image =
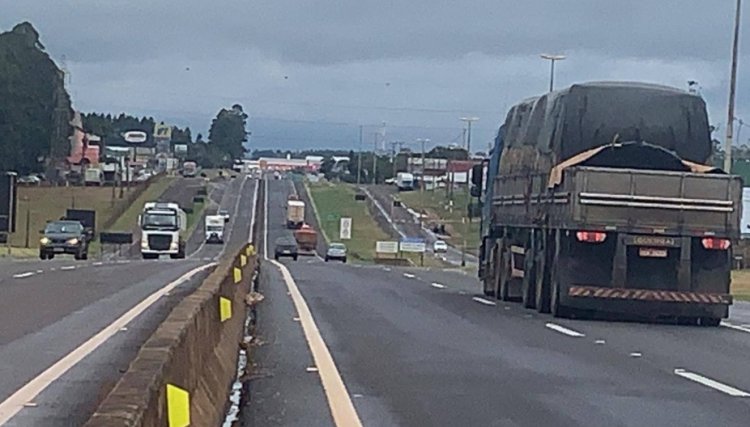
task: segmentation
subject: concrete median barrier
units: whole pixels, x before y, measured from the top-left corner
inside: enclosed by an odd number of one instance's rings
[[[246,308],[245,296],[251,291],[251,283],[258,270],[257,256],[251,245],[246,245],[232,257],[221,261],[195,292],[180,302],[143,346],[129,368],[85,425],[89,427],[162,426],[190,425],[195,426],[219,425],[223,418],[228,395],[237,372],[238,347],[243,337]]]

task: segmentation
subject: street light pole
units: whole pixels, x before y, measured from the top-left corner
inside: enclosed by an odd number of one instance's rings
[[[551,64],[550,73],[549,90],[551,93],[554,89],[554,80],[555,62],[557,61],[566,59],[565,55],[541,54],[541,58],[544,59],[549,60]]]
[[[730,85],[728,112],[727,127],[725,145],[724,169],[727,173],[731,173],[732,161],[732,150],[733,128],[735,101],[736,83],[739,39],[739,33],[741,10],[741,0],[737,0],[734,27],[734,32],[732,54]]]
[[[359,186],[361,183],[362,156],[363,140],[363,127],[361,124],[359,127],[359,151],[358,156],[357,179],[357,185]]]

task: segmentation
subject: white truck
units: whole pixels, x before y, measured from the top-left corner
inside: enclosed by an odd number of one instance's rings
[[[175,203],[149,202],[144,205],[143,211],[139,217],[139,223],[141,231],[141,254],[144,259],[155,259],[162,255],[169,255],[172,259],[185,258],[186,254],[186,241],[185,237],[187,229],[187,214]]]
[[[223,215],[207,215],[205,218],[205,238],[207,243],[224,243],[225,219]]]
[[[292,229],[297,229],[301,227],[304,223],[305,215],[305,202],[298,200],[288,200],[287,205],[287,228]]]
[[[396,185],[399,191],[410,191],[414,189],[414,178],[413,174],[404,172],[398,172],[396,178]]]
[[[89,167],[85,169],[84,178],[84,184],[87,186],[102,186],[104,179],[104,173],[101,168],[97,167]]]

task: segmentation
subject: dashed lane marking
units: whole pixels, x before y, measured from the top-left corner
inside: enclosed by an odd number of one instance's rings
[[[433,282],[430,286],[434,288],[441,289],[445,289],[446,287],[446,286],[439,283]]]
[[[102,262],[95,262],[91,264],[94,266],[101,266],[105,264]]]
[[[489,306],[496,306],[496,303],[492,301],[488,300],[484,298],[478,297],[473,297],[472,300],[481,304]]]
[[[407,278],[412,279],[416,277],[414,274],[408,273],[403,273],[403,276]]]
[[[743,398],[750,397],[750,393],[722,383],[693,372],[688,371],[680,368],[675,368],[674,374],[700,384],[734,397],[741,397]]]
[[[92,353],[124,327],[159,300],[163,294],[184,283],[199,272],[215,265],[215,262],[194,268],[150,295],[129,310],[124,314],[78,347],[73,350],[15,392],[9,397],[0,403],[0,425],[5,424],[23,408],[25,403],[32,401],[51,384],[75,366],[88,355]]]
[[[68,271],[76,269],[76,266],[62,266],[64,267],[60,267],[60,270],[64,271]]]
[[[545,325],[547,328],[571,337],[584,337],[585,334],[565,327],[554,323],[546,323]]]
[[[24,273],[15,274],[14,273],[13,278],[20,279],[30,277],[36,274],[33,272],[26,272]]]

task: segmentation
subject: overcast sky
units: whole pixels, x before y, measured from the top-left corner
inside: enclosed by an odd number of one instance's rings
[[[685,88],[688,80],[697,80],[708,103],[711,122],[725,129],[734,0],[528,0],[524,1],[480,0],[403,0],[302,1],[286,0],[129,0],[0,0],[0,29],[7,30],[24,19],[35,24],[50,55],[60,63],[64,56],[75,106],[84,111],[147,113],[204,131],[219,108],[240,102],[255,121],[272,118],[271,123],[333,122],[353,125],[386,123],[386,130],[396,138],[402,129],[432,128],[431,137],[447,142],[461,133],[460,115],[480,116],[474,138],[486,144],[510,105],[526,97],[543,93],[548,87],[549,64],[538,57],[541,52],[564,53],[569,57],[557,65],[556,87],[589,80],[633,80],[655,82]],[[750,120],[750,1],[744,9],[736,117]],[[275,146],[271,130],[258,135],[259,145]],[[745,142],[750,136],[750,125],[739,136]],[[311,142],[326,147],[325,136]],[[283,125],[274,135],[283,135]]]

